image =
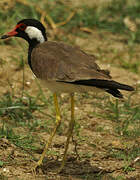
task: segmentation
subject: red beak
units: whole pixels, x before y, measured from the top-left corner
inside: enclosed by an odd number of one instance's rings
[[[9,32],[5,35],[2,36],[1,39],[6,39],[6,38],[14,36],[18,34],[18,31],[17,33],[16,28],[13,28],[15,29]]]

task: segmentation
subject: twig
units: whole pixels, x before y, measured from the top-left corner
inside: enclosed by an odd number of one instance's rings
[[[71,12],[67,19],[65,21],[57,23],[54,22],[50,15],[46,13],[46,12],[36,5],[34,5],[30,3],[25,0],[16,0],[16,2],[18,2],[27,6],[34,6],[38,13],[39,12],[41,15],[41,21],[47,29],[47,24],[45,22],[45,17],[50,24],[53,30],[54,30],[59,27],[68,23],[72,18],[75,14],[75,11]]]
[[[74,11],[72,12],[71,12],[67,19],[65,21],[57,23],[56,25],[57,27],[67,24],[72,18],[75,14],[77,12]]]

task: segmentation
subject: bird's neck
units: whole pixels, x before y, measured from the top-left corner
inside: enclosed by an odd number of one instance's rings
[[[33,49],[39,44],[40,44],[37,40],[33,39],[35,40],[28,41],[29,45],[28,52],[28,63],[32,71],[31,58],[31,54]]]
[[[32,71],[31,57],[32,50],[39,44],[42,42],[38,42],[36,39],[33,39],[29,41],[28,39],[29,46],[28,51],[28,63]],[[47,39],[46,37],[44,42],[48,40]]]

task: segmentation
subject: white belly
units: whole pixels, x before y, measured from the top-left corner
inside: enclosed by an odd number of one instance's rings
[[[98,93],[96,92],[101,92],[102,90],[102,89],[90,86],[78,85],[71,84],[62,82],[48,81],[43,80],[39,80],[41,83],[42,84],[48,88],[48,89],[54,93],[72,93],[76,92],[80,93],[92,91]]]

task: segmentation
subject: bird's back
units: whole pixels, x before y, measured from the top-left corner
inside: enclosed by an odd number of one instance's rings
[[[73,47],[67,44],[48,41],[38,45],[33,49],[31,57],[31,62],[34,74],[40,79],[56,81],[55,80],[69,81],[73,81],[83,79],[83,80],[96,78],[103,79],[109,79],[110,77],[108,71],[102,70],[99,67],[95,62],[95,57],[84,52],[77,47]]]
[[[69,45],[63,43],[51,42],[47,41],[36,46],[33,50],[31,56],[31,63],[32,69],[37,78],[41,79],[51,91],[56,92],[66,92],[70,93],[77,92],[96,91],[103,90],[111,94],[116,97],[123,97],[121,93],[118,89],[130,91],[135,90],[131,86],[125,85],[112,80],[109,74],[109,71],[101,70],[95,62],[94,56],[87,54],[81,50],[77,47],[73,47]]]

